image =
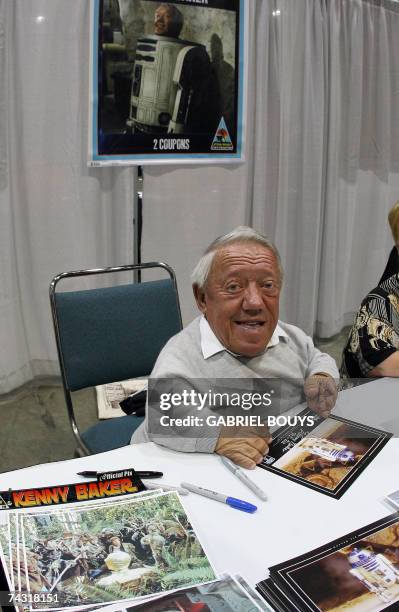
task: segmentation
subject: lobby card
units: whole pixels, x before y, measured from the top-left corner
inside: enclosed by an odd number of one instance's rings
[[[37,550],[26,552],[25,542],[21,525],[21,516],[32,511],[28,508],[22,508],[17,511],[12,511],[4,514],[10,516],[10,522],[15,525],[14,535],[10,538],[14,540],[14,563],[12,576],[15,580],[17,599],[24,603],[29,603],[32,597],[36,597],[37,603],[41,602],[58,604],[58,595],[52,596],[52,591],[47,591],[49,586],[46,574],[42,571],[43,565],[41,561],[37,562]],[[34,509],[35,515],[40,516],[42,521],[48,520],[48,516],[70,511],[79,512],[83,507],[93,509],[104,508],[109,504],[115,504],[115,498],[105,498],[88,501],[66,504],[62,506],[56,506],[53,510],[48,506],[39,506]],[[138,492],[118,499],[119,506],[129,503],[131,505],[143,498],[149,498],[161,493],[160,489]],[[49,552],[48,560],[53,569],[58,563],[55,552]],[[38,576],[42,582],[31,590],[30,582],[37,583]],[[43,593],[39,596],[36,595],[40,586]],[[17,532],[20,540],[17,547]]]
[[[173,593],[141,602],[130,606],[127,601],[122,609],[119,604],[98,608],[98,612],[126,612],[126,610],[161,611],[169,612],[173,610],[187,611],[191,612],[198,609],[202,612],[219,612],[223,610],[246,611],[252,601],[254,605],[254,610],[262,610],[266,612],[275,612],[266,602],[246,581],[242,576],[231,576],[227,574],[221,574],[218,579],[203,585],[186,589],[181,589]],[[202,592],[207,594],[206,603],[201,596]],[[182,597],[183,593],[188,597],[188,601],[183,601]]]
[[[8,513],[0,514],[0,557],[1,563],[5,577],[7,581],[8,585],[12,586],[11,573],[11,548],[10,529],[9,518]]]
[[[386,444],[393,434],[335,416],[324,419],[307,408],[299,416],[299,424],[292,426],[284,426],[275,432],[267,455],[259,466],[333,498],[339,499]]]
[[[89,506],[65,507],[54,513],[38,512],[21,513],[26,565],[27,570],[33,554],[37,562],[34,572],[27,571],[28,591],[34,594],[46,591],[54,595],[54,602],[47,605],[43,596],[40,602],[32,602],[32,609],[51,609],[81,607],[137,599],[187,586],[194,585],[214,579],[215,574],[177,494],[172,492],[136,499],[131,503],[108,503],[94,508]]]
[[[18,528],[18,523],[22,514],[30,511],[30,508],[20,508],[16,511],[0,512],[0,518],[1,522],[7,520],[9,524],[8,533],[8,547],[9,553],[8,558],[9,578],[8,583],[11,591],[15,592],[19,598],[24,599],[26,593],[29,585],[26,579],[26,575],[29,571],[28,566],[30,568],[35,561],[35,557],[31,555],[27,559],[25,556],[21,533],[21,527]],[[115,497],[111,498],[97,499],[90,501],[66,504],[61,508],[65,509],[72,508],[79,509],[87,503],[91,508],[102,507],[110,503],[115,503]],[[148,498],[160,493],[161,491],[150,490],[152,491],[142,491],[132,494],[124,496],[117,501],[121,504],[134,502],[143,497]],[[48,506],[41,506],[41,500],[39,500],[39,506],[35,507],[35,512],[42,515],[53,514],[60,511],[60,506],[57,506],[53,509]]]
[[[255,593],[255,598],[259,599],[260,605],[254,602],[254,598],[250,596],[240,583],[230,576],[225,574],[216,580],[197,586],[182,589],[133,605],[126,605],[125,610],[129,612],[169,612],[173,611],[190,612],[222,612],[257,612],[261,610],[273,612]],[[117,606],[102,608],[100,612],[119,612]]]
[[[333,612],[378,612],[384,610],[399,610],[399,513],[395,513],[348,534],[330,543],[296,558],[274,566],[270,570],[270,576],[291,601],[293,610]]]
[[[10,551],[10,575],[13,588],[16,590],[18,589],[18,574],[17,570],[18,566],[17,559],[17,516],[15,512],[5,513],[9,516],[10,530],[10,540],[11,544]]]

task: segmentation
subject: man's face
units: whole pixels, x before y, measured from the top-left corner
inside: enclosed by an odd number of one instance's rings
[[[233,352],[248,357],[252,357],[262,353],[265,349],[277,324],[279,311],[280,280],[276,258],[271,250],[258,243],[234,243],[218,250],[215,256],[205,290],[194,289],[197,303],[213,331],[224,346]]]
[[[155,12],[154,21],[154,31],[156,35],[163,36],[167,36],[173,24],[173,19],[171,11],[168,7],[160,5]]]

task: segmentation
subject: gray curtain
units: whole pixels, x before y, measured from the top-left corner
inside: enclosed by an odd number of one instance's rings
[[[49,306],[48,289],[51,278],[61,271],[127,263],[132,261],[133,168],[88,169],[87,165],[89,77],[89,2],[81,0],[0,0],[0,68],[1,72],[0,109],[0,393],[9,391],[37,375],[59,374]]]

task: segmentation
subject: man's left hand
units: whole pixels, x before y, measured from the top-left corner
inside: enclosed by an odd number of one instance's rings
[[[328,417],[336,402],[338,390],[336,382],[331,376],[321,373],[316,373],[305,380],[304,389],[305,396],[309,407],[318,414],[324,418]]]

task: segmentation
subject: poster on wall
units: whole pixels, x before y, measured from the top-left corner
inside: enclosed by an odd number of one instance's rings
[[[245,91],[246,87],[247,0],[175,0],[171,2],[161,2],[157,0],[91,0],[91,55],[89,153],[89,165],[132,165],[170,163],[220,163],[239,162],[244,160]]]

